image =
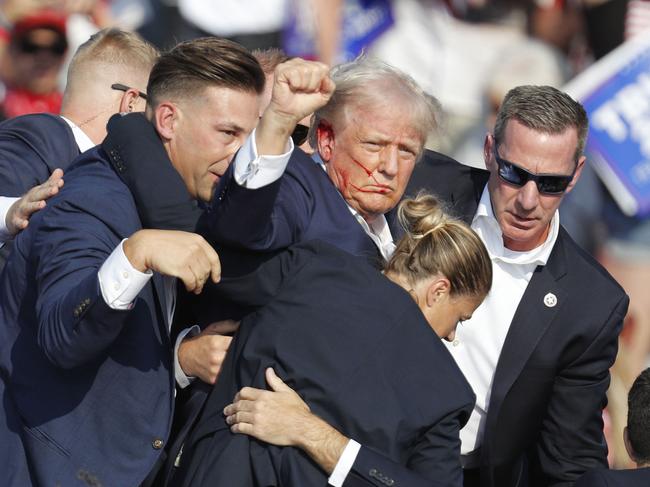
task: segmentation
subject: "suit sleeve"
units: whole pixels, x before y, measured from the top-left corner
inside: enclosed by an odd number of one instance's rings
[[[254,271],[239,277],[225,278],[218,284],[214,286],[213,292],[235,303],[251,306],[256,308],[263,306],[272,300],[284,285],[290,281],[310,260],[318,252],[318,244],[314,242],[296,245],[280,253],[264,263]]]
[[[617,353],[618,338],[629,301],[628,297],[623,295],[592,341],[590,345],[580,356],[558,373],[554,383],[550,399],[535,448],[535,454],[531,460],[531,477],[545,479],[544,485],[559,487],[570,487],[585,471],[601,468],[607,468],[607,447],[603,433],[602,411],[607,402],[606,395],[610,380],[609,372]]]
[[[59,167],[66,169],[69,163],[80,153],[71,133],[67,129],[63,120],[48,116],[33,115],[9,120],[0,126],[0,196],[21,196],[34,186],[45,182],[55,168]]]
[[[102,264],[121,240],[98,217],[84,210],[82,205],[66,200],[59,200],[46,212],[34,238],[30,259],[34,263],[38,296],[36,307],[38,321],[37,342],[52,363],[62,368],[72,368],[91,360],[112,344],[121,330],[130,311],[113,310],[103,300],[98,282],[98,271]],[[120,209],[117,204],[109,210],[119,213]]]
[[[276,181],[257,189],[248,189],[238,184],[235,179],[232,165],[224,176],[216,190],[211,210],[205,214],[200,226],[202,233],[206,233],[210,239],[218,243],[255,251],[270,251],[282,249],[302,240],[302,234],[310,222],[313,205],[313,198],[307,181],[301,181],[298,173],[286,172]],[[292,155],[289,164],[296,164],[296,158],[307,158],[305,154],[297,150]],[[310,160],[301,163],[316,164]]]
[[[466,421],[469,414],[469,409],[452,412],[433,426],[416,442],[405,466],[391,460],[383,455],[363,446],[360,451],[343,485],[345,487],[384,487],[388,485],[411,487],[462,487],[463,483],[460,461],[460,449],[459,430]]]

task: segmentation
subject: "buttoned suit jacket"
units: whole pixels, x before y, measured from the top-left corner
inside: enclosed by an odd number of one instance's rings
[[[647,487],[650,483],[650,467],[622,470],[607,470],[603,469],[590,471],[583,476],[576,482],[575,487]]]
[[[629,301],[624,291],[595,260],[575,244],[561,227],[557,239],[546,265],[536,268],[512,320],[498,362],[492,385],[481,456],[481,487],[532,486],[570,486],[587,470],[607,467],[607,449],[603,434],[602,411],[606,404],[606,393],[609,383],[609,370],[617,353],[617,340]],[[450,158],[428,151],[421,164],[415,169],[408,192],[425,189],[439,195],[458,216],[471,223],[489,175],[487,171],[464,166]],[[544,298],[550,293],[556,297],[556,304],[548,305]]]
[[[224,280],[216,288],[230,299],[255,305],[257,310],[244,318],[232,343],[218,381],[194,430],[183,448],[181,478],[174,481],[183,486],[221,485],[240,486],[325,486],[328,476],[314,464],[305,453],[293,448],[279,448],[230,432],[222,412],[242,386],[266,387],[264,371],[270,365],[304,398],[314,412],[341,431],[384,455],[385,461],[407,466],[437,486],[462,486],[459,453],[459,428],[465,423],[474,404],[474,395],[450,354],[426,321],[409,293],[383,276],[364,260],[323,242],[313,241],[294,246],[270,260],[248,276]],[[385,484],[390,477],[375,469],[367,485],[378,481],[380,485],[403,485],[398,477]]]
[[[133,198],[107,162],[107,156],[99,146],[83,154],[67,174],[66,183],[61,192],[33,217],[28,228],[17,237],[14,253],[2,275],[0,287],[0,368],[2,378],[3,423],[0,432],[0,474],[3,485],[73,486],[79,485],[135,486],[141,483],[156,461],[169,433],[173,407],[172,347],[169,340],[162,286],[158,275],[140,292],[132,309],[125,311],[112,310],[103,300],[97,277],[98,269],[120,242],[141,227]]]
[[[80,152],[70,127],[60,116],[48,114],[31,114],[13,118],[0,123],[0,196],[20,197],[34,186],[45,182],[55,168],[67,169],[70,163]],[[9,243],[0,249],[0,271],[12,245]]]

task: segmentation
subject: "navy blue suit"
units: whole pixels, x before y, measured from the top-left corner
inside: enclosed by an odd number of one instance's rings
[[[293,448],[279,448],[230,432],[222,411],[242,386],[266,387],[264,371],[269,366],[305,399],[312,411],[349,436],[381,453],[386,470],[361,473],[367,486],[382,477],[392,478],[395,486],[407,485],[410,473],[399,465],[405,465],[425,478],[431,486],[462,486],[458,431],[468,418],[474,403],[474,395],[448,351],[426,321],[409,293],[386,278],[366,261],[323,242],[313,241],[294,246],[265,263],[255,273],[235,279],[225,279],[215,288],[229,299],[255,306],[257,310],[244,318],[232,343],[218,381],[206,403],[205,409],[183,449],[179,485],[200,487],[204,485],[255,486],[326,486],[327,476],[302,452]]]
[[[55,168],[60,168],[65,171],[74,158],[78,156],[80,152],[70,127],[60,116],[48,114],[31,114],[10,119],[0,123],[0,196],[20,196],[33,187],[44,182]]]
[[[212,207],[201,222],[208,228],[201,231],[220,244],[248,250],[266,252],[286,248],[295,243],[316,239],[330,243],[354,255],[364,256],[373,263],[381,258],[375,245],[352,214],[344,199],[324,170],[301,150],[294,150],[284,173],[277,181],[258,189],[248,189],[241,186],[234,180],[232,166],[224,176],[216,189]],[[402,232],[388,217],[388,221],[394,238],[398,238]]]
[[[0,196],[9,196],[16,197],[21,196],[34,186],[45,182],[55,168],[67,169],[70,163],[80,152],[70,127],[60,116],[48,114],[31,114],[10,119],[0,123]],[[0,272],[12,245],[9,243],[0,249]]]
[[[625,470],[594,470],[589,472],[583,476],[576,482],[575,487],[646,487],[650,486],[650,467]]]
[[[514,315],[499,358],[492,386],[480,460],[480,482],[465,485],[486,487],[537,486],[569,487],[587,470],[607,467],[607,448],[603,434],[602,411],[607,402],[606,393],[609,383],[609,370],[616,356],[618,337],[629,301],[623,289],[594,259],[576,245],[562,227],[546,265],[536,268]],[[469,223],[473,218],[489,175],[487,171],[469,167],[427,150],[424,159],[414,171],[409,191],[423,188],[438,195],[449,204],[452,211]],[[548,292],[557,296],[557,306],[549,307],[543,303]]]
[[[199,221],[199,231],[219,249],[224,276],[234,276],[249,272],[277,251],[306,240],[317,239],[327,242],[354,255],[361,256],[371,263],[378,264],[381,258],[377,248],[351,213],[345,201],[322,168],[300,150],[295,150],[282,177],[270,185],[253,190],[242,187],[234,180],[232,166],[226,173],[215,190],[213,204]],[[345,483],[346,487],[384,485],[369,473],[379,470],[400,480],[400,485],[429,486],[431,482],[379,453],[363,446]],[[142,184],[158,167],[152,158],[140,160],[112,161],[138,200],[147,203],[137,206],[147,209],[150,215],[142,215],[143,222],[155,219],[161,204],[155,202],[150,192],[143,191]],[[181,446],[187,430],[194,420],[210,388],[198,381],[186,392],[190,397],[181,407],[179,416],[180,432],[171,451],[171,458],[175,458]],[[224,315],[224,299],[211,300],[208,307],[202,306],[194,318],[205,323],[235,315]],[[183,192],[183,188],[179,182],[167,177],[156,185],[159,193],[166,194]],[[190,215],[179,212],[169,212],[170,217],[164,225],[169,228],[181,227]],[[401,235],[401,229],[395,224],[393,212],[386,215],[394,239]],[[143,121],[128,115],[132,118],[131,134],[146,128]],[[248,304],[237,299],[235,309],[227,308],[234,313],[241,313],[241,304]],[[166,477],[171,474],[172,467],[169,463],[166,468]],[[148,144],[152,150],[156,144]]]
[[[0,485],[74,486],[78,485],[137,486],[153,467],[169,434],[173,408],[172,352],[158,275],[142,290],[130,311],[117,311],[108,307],[101,296],[97,274],[100,267],[119,242],[141,228],[134,200],[128,190],[109,165],[106,155],[99,146],[82,155],[68,173],[64,189],[33,217],[28,228],[17,237],[13,254],[2,275],[0,285],[0,371],[2,379],[3,422],[0,427]]]

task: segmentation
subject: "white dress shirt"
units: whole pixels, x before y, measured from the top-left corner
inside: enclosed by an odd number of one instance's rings
[[[559,229],[559,215],[557,211],[551,220],[551,230],[544,243],[531,251],[523,252],[515,252],[504,247],[502,233],[493,212],[487,185],[484,190],[471,226],[479,236],[485,245],[492,261],[493,273],[492,290],[470,319],[459,325],[453,342],[444,342],[471,386],[477,397],[476,403],[467,425],[460,431],[463,466],[467,468],[478,467],[478,453],[482,443],[492,384],[498,360],[512,320],[521,299],[537,266],[546,264],[556,240]]]
[[[82,129],[73,122],[65,117],[61,115],[60,117],[69,125],[72,130],[73,135],[81,153],[85,152],[96,145],[87,135]]]

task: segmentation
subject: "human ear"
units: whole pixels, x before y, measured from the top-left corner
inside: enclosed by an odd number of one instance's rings
[[[166,140],[170,140],[173,138],[180,113],[177,107],[173,103],[165,102],[157,106],[154,111],[154,122],[159,135]]]
[[[441,276],[433,278],[431,282],[428,284],[426,292],[426,302],[427,306],[431,307],[436,305],[440,301],[449,295],[450,289],[450,281],[445,277]]]
[[[580,176],[584,166],[586,159],[586,158],[583,154],[578,161],[574,175],[572,180],[569,184],[565,192],[565,194],[570,192],[573,188],[577,182]]]
[[[316,129],[318,151],[324,163],[328,163],[331,159],[335,142],[335,136],[333,128],[327,121],[321,119]]]
[[[138,101],[139,95],[139,91],[133,88],[130,88],[125,91],[120,100],[119,113],[123,113],[132,112],[134,108]]]
[[[483,153],[485,165],[488,170],[492,170],[493,162],[492,155],[494,151],[495,140],[493,134],[487,134],[484,141]]]

